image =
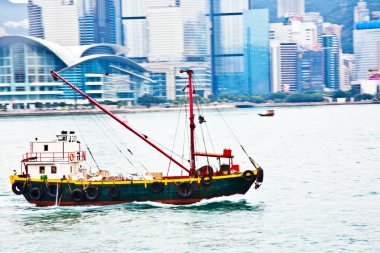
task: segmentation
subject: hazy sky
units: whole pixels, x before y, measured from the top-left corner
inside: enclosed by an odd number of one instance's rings
[[[0,0],[0,36],[10,34],[27,35],[28,33],[27,29],[28,25],[27,16],[27,0]]]

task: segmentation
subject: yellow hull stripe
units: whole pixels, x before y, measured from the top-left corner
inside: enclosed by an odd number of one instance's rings
[[[109,185],[120,184],[118,185],[125,184],[144,184],[145,188],[147,187],[147,184],[155,182],[161,182],[166,185],[169,183],[173,183],[190,182],[194,181],[200,184],[200,178],[190,178],[174,179],[152,180],[136,180],[130,181],[132,180],[114,181],[92,181],[94,182],[86,181],[71,180],[49,179],[45,180],[34,178],[29,179],[20,177],[16,175],[11,175],[9,178],[12,185],[16,181],[25,181],[36,182],[59,183],[67,183],[79,185]],[[240,172],[239,174],[235,174],[222,176],[214,176],[212,180],[218,180],[232,178],[238,178],[243,176]]]

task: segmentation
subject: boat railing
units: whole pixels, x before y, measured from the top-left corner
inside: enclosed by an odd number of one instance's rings
[[[23,157],[22,162],[47,162],[66,161],[70,162],[81,161],[85,161],[86,159],[86,151],[73,151],[69,152],[35,152],[31,153],[29,152],[24,154]]]

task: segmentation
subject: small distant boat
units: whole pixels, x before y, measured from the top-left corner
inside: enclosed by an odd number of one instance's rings
[[[239,103],[235,104],[235,107],[238,108],[250,108],[254,107],[254,104],[249,102],[241,102],[243,103]]]
[[[259,113],[258,115],[263,116],[274,116],[275,115],[274,110],[266,110],[268,111],[264,114]]]

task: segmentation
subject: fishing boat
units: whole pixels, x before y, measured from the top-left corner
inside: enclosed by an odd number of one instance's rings
[[[109,171],[101,169],[92,173],[86,166],[87,154],[92,155],[90,150],[85,148],[78,139],[74,131],[61,131],[53,141],[43,141],[36,139],[30,143],[30,150],[22,157],[20,172],[15,171],[10,177],[13,192],[18,195],[23,195],[27,201],[38,206],[47,206],[58,205],[62,206],[87,205],[105,205],[147,201],[157,202],[169,204],[191,204],[206,199],[237,194],[245,194],[253,184],[255,189],[259,188],[263,181],[263,169],[248,154],[242,145],[240,145],[253,166],[241,172],[239,164],[235,163],[231,149],[225,148],[219,153],[200,152],[195,150],[195,143],[194,130],[196,126],[193,102],[194,90],[192,82],[193,70],[181,70],[181,72],[188,75],[188,82],[187,89],[189,108],[189,125],[190,139],[188,164],[180,162],[155,144],[146,136],[138,132],[128,124],[65,79],[52,69],[51,74],[56,82],[60,80],[127,129],[184,171],[187,175],[169,175],[163,176],[161,172],[150,172],[143,175],[111,175]],[[200,157],[216,160],[216,165],[204,164],[200,167],[196,163]],[[199,115],[199,125],[205,122],[203,116]],[[149,159],[149,153],[145,156]]]
[[[271,117],[275,115],[274,110],[267,110],[267,112],[265,113],[260,113],[257,115],[262,116],[267,116]]]

